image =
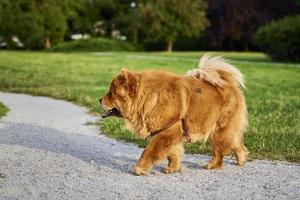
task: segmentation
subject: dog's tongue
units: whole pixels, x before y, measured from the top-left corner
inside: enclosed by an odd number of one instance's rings
[[[109,116],[114,116],[121,117],[122,116],[118,109],[114,108],[109,110],[102,116],[102,118],[111,117]]]

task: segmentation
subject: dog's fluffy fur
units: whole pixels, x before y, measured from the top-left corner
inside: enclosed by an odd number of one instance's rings
[[[110,86],[108,94],[102,98],[102,107],[106,110],[117,110],[122,117],[128,122],[135,132],[141,138],[146,138],[153,132],[159,130],[164,130],[152,137],[148,145],[143,152],[138,162],[134,168],[134,172],[138,175],[142,175],[147,174],[154,165],[167,158],[169,162],[165,169],[165,173],[171,173],[178,172],[180,168],[181,157],[183,153],[183,143],[187,141],[186,137],[183,134],[181,119],[185,119],[192,142],[203,140],[210,139],[213,150],[213,154],[212,158],[204,167],[208,169],[220,168],[223,163],[223,157],[233,151],[236,157],[238,165],[244,165],[248,152],[243,143],[243,134],[247,124],[247,113],[245,101],[242,90],[244,86],[244,81],[243,76],[238,69],[233,66],[220,57],[216,57],[206,54],[201,58],[198,68],[188,72],[186,75],[182,76],[160,71],[155,71],[135,72],[121,69],[121,73],[114,78]],[[169,128],[164,128],[173,123]]]

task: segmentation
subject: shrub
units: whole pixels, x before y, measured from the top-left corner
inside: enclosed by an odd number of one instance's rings
[[[6,116],[4,115],[8,112],[8,108],[6,107],[0,102],[0,119],[2,116]]]
[[[55,46],[50,49],[48,49],[48,51],[67,52],[81,51],[85,52],[114,51],[134,51],[139,49],[133,45],[129,43],[124,41],[116,40],[101,38],[91,38],[89,39],[85,39],[72,41],[59,44]]]
[[[258,29],[255,35],[254,40],[257,45],[265,52],[271,56],[273,60],[296,61],[300,61],[300,14],[295,16],[288,16],[278,21],[274,21]]]

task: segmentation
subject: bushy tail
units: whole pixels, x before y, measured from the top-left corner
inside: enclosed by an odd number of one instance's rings
[[[225,59],[220,56],[213,56],[210,54],[204,54],[206,55],[202,56],[199,62],[198,69],[191,70],[187,72],[187,75],[195,78],[202,79],[214,85],[222,87],[228,83],[228,81],[233,81],[239,85],[244,88],[245,86],[243,74],[235,67],[227,62]]]

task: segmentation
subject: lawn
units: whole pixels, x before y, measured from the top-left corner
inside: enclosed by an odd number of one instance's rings
[[[87,106],[94,113],[102,112],[98,104],[99,97],[105,94],[111,80],[123,66],[133,70],[156,69],[164,69],[175,73],[182,74],[197,65],[198,59],[204,52],[149,53],[131,53],[127,52],[113,53],[52,53],[0,51],[0,90],[46,96],[63,99]],[[245,136],[245,143],[251,153],[251,158],[265,158],[285,160],[300,162],[300,64],[277,63],[271,62],[268,57],[260,53],[252,53],[218,52],[227,58],[241,70],[246,75],[247,88],[245,92],[249,115],[249,126]],[[136,139],[129,131],[122,129],[122,121],[114,119],[108,119],[98,123],[107,136],[137,143],[142,147],[148,142]],[[186,153],[210,153],[208,144],[197,143],[197,144],[186,145]]]
[[[4,116],[5,116],[8,111],[8,108],[0,102],[0,118]]]

